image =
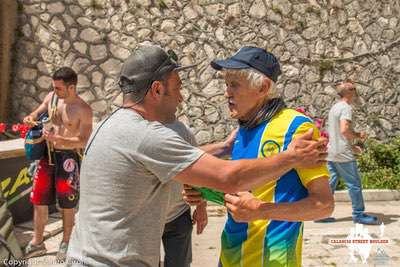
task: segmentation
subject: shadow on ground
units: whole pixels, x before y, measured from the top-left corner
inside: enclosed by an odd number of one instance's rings
[[[378,217],[380,223],[382,222],[386,225],[388,225],[392,223],[397,222],[399,221],[400,215],[396,214],[389,214],[377,213],[373,213],[367,212],[367,214]],[[342,217],[340,218],[336,217],[335,220],[336,218],[335,222],[341,222],[352,221],[352,217],[350,216],[346,216],[348,217]],[[334,223],[333,221],[332,223]]]

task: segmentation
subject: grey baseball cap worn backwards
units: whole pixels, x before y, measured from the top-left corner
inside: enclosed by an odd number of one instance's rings
[[[212,60],[211,65],[215,70],[230,69],[246,69],[251,68],[265,75],[273,81],[276,82],[278,77],[281,73],[280,65],[278,59],[271,53],[261,48],[249,46],[245,46],[240,48],[236,54],[231,57],[224,60]]]
[[[166,74],[172,71],[180,71],[195,67],[197,64],[182,66],[177,63],[177,55],[171,50],[165,51],[160,47],[147,45],[138,47],[126,60],[123,65],[121,71],[119,83],[121,89],[123,93],[127,93],[138,90],[144,90],[149,89],[153,81],[159,80]]]

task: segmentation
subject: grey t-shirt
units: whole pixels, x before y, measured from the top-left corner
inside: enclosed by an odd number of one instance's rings
[[[166,218],[172,184],[170,180],[197,160],[204,152],[184,141],[177,133],[157,122],[149,122],[131,109],[123,109],[118,111],[107,120],[97,134],[82,162],[80,180],[81,184],[79,209],[68,250],[68,261],[79,261],[83,264],[73,263],[68,266],[115,266],[158,267],[159,263],[160,243]],[[98,129],[95,129],[89,143]]]
[[[340,129],[340,120],[347,120],[352,121],[352,107],[347,103],[343,101],[338,101],[330,110],[328,120],[328,131],[329,135],[328,154],[328,161],[337,162],[347,162],[355,160],[349,141],[341,134]]]
[[[171,186],[171,190],[169,206],[166,221],[166,223],[171,222],[177,218],[191,207],[183,201],[182,195],[183,185],[176,181],[171,181],[172,185]],[[173,130],[181,136],[185,141],[194,146],[198,146],[195,138],[188,128],[180,121],[177,120],[173,123],[165,126]]]

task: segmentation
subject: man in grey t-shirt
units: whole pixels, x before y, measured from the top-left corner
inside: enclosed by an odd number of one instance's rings
[[[328,122],[329,141],[328,148],[328,169],[331,175],[330,184],[333,193],[337,185],[339,177],[342,177],[347,185],[352,203],[353,212],[352,216],[355,223],[368,224],[377,224],[378,220],[375,216],[371,216],[364,213],[365,210],[363,198],[361,181],[354,152],[359,152],[360,148],[352,146],[352,142],[356,139],[364,141],[366,137],[365,132],[355,132],[352,127],[353,118],[351,105],[358,96],[355,85],[349,81],[338,85],[337,88],[338,93],[341,98],[331,109],[329,113]],[[334,221],[334,218],[327,218],[320,221],[323,222],[329,222]]]
[[[114,266],[159,267],[161,237],[166,219],[166,214],[170,199],[171,185],[170,181],[175,180],[181,183],[207,187],[230,193],[247,190],[256,186],[273,181],[294,167],[305,168],[315,167],[325,163],[325,141],[313,141],[311,131],[293,140],[286,151],[265,159],[256,159],[229,161],[220,159],[192,146],[175,132],[163,125],[176,121],[176,108],[182,100],[181,89],[181,82],[178,72],[185,69],[176,63],[176,55],[166,52],[158,46],[139,46],[123,64],[119,84],[123,94],[123,108],[118,110],[96,127],[87,145],[81,169],[81,190],[80,205],[67,254],[67,266]],[[226,147],[220,146],[221,152]]]

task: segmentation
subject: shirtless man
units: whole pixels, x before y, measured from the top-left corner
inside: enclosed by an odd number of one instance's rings
[[[34,233],[32,238],[25,251],[26,257],[40,256],[46,253],[46,249],[43,241],[43,232],[48,219],[48,206],[54,204],[57,199],[63,218],[63,239],[60,245],[57,255],[57,260],[64,261],[72,228],[74,224],[74,209],[78,202],[79,196],[79,179],[80,157],[78,151],[85,147],[92,130],[92,111],[89,105],[78,96],[76,91],[77,75],[71,68],[66,67],[62,67],[53,74],[53,85],[54,91],[48,94],[41,105],[29,115],[24,118],[23,122],[30,125],[34,125],[36,120],[40,114],[47,111],[51,119],[49,127],[44,127],[43,135],[53,149],[50,155],[51,159],[46,157],[40,160],[37,171],[34,177],[33,186],[30,199],[34,206]],[[53,97],[58,97],[55,111],[51,117]]]

